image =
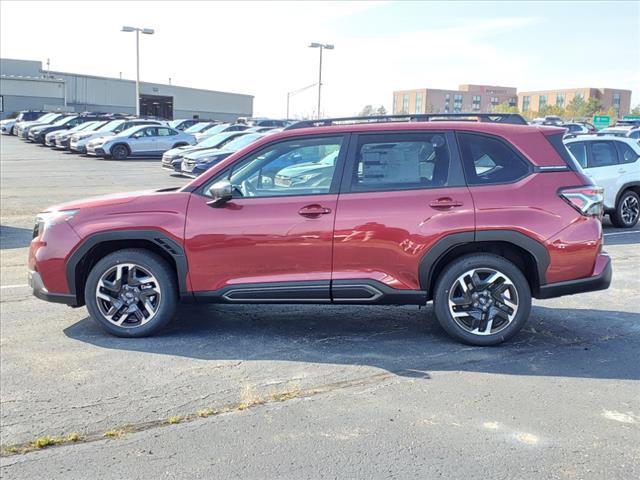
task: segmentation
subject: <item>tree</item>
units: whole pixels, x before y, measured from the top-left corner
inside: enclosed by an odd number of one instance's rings
[[[379,115],[387,115],[387,112],[386,108],[382,105],[380,105],[376,111],[376,114]]]
[[[375,114],[374,110],[372,106],[373,105],[367,105],[360,111],[361,112],[357,115],[361,117],[371,116]]]
[[[586,104],[583,99],[583,98],[579,96],[575,96],[567,105],[566,109],[565,109],[567,117],[572,118],[581,118],[585,117]]]
[[[563,117],[566,115],[565,110],[564,108],[556,105],[546,105],[539,109],[539,114],[542,116],[549,116],[547,115]]]
[[[494,106],[492,110],[493,112],[500,113],[519,113],[517,106],[510,106],[506,101],[502,103]]]
[[[640,104],[638,104],[632,109],[630,113],[633,115],[640,115]]]
[[[591,117],[596,114],[600,111],[602,110],[602,104],[600,100],[596,98],[590,98],[586,104],[585,107],[584,116],[587,117]]]

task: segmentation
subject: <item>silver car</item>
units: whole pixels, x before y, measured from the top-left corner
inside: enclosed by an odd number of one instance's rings
[[[90,132],[78,132],[71,136],[70,141],[70,150],[77,153],[87,153],[87,144],[91,141],[103,137],[108,137],[113,136],[129,128],[140,125],[163,125],[163,123],[159,121],[139,119],[120,119],[116,120],[112,120],[97,130]]]
[[[129,157],[161,157],[163,153],[170,149],[189,144],[196,144],[193,135],[164,126],[155,126],[143,125],[130,128],[114,136],[108,137],[103,137],[90,141],[87,145],[87,155],[100,156],[117,160],[123,160]]]

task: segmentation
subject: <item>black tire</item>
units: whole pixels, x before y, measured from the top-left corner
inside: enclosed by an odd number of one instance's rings
[[[128,157],[129,153],[129,149],[125,145],[119,144],[112,147],[110,157],[115,160],[124,160]]]
[[[11,135],[15,136],[16,134],[15,126],[13,126],[10,130],[10,135]]]
[[[505,258],[491,254],[470,254],[461,257],[447,265],[438,277],[434,293],[434,308],[437,320],[446,332],[454,338],[464,343],[477,346],[489,346],[499,344],[511,338],[521,330],[529,317],[531,306],[531,293],[529,284],[519,268]],[[517,309],[513,318],[509,323],[503,317],[497,317],[497,325],[504,324],[502,328],[493,333],[487,333],[483,334],[470,332],[472,327],[464,328],[454,318],[449,306],[449,297],[452,289],[458,288],[458,279],[466,273],[475,269],[481,269],[494,270],[506,276],[511,282],[512,288],[515,289]],[[483,288],[476,290],[484,296],[487,290]],[[488,299],[496,303],[495,297],[489,295]],[[479,330],[483,324],[479,321],[478,327],[474,330]],[[468,291],[475,291],[472,284]],[[493,313],[490,304],[487,311]],[[472,311],[482,313],[480,308]],[[488,322],[483,325],[486,332]],[[506,308],[504,302],[501,307]],[[455,308],[468,308],[466,307],[451,307]]]
[[[85,286],[85,297],[86,305],[90,315],[104,330],[113,335],[121,337],[141,337],[153,335],[165,326],[174,316],[178,300],[178,292],[174,272],[164,259],[148,250],[140,249],[124,249],[112,253],[99,260],[91,270],[88,276]],[[158,297],[155,313],[147,322],[137,325],[133,322],[120,327],[110,320],[103,314],[104,307],[98,306],[97,289],[101,277],[114,268],[123,264],[134,264],[145,270],[153,276],[158,285],[160,293]]]
[[[621,194],[616,204],[615,209],[610,215],[610,220],[615,227],[622,228],[630,228],[636,225],[640,217],[640,197],[634,190],[627,190]]]

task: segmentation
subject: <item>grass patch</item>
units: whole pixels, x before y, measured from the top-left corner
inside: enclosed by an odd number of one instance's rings
[[[183,417],[177,416],[171,416],[170,418],[169,416],[168,423],[171,424],[177,424],[181,422],[182,418]]]
[[[197,414],[198,417],[202,418],[206,418],[218,412],[215,409],[211,408],[206,408],[208,409],[203,409],[198,411]]]

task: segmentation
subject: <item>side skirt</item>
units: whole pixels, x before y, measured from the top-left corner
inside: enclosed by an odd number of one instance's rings
[[[197,302],[202,303],[270,304],[350,304],[407,305],[426,305],[426,291],[416,290],[401,290],[392,288],[380,282],[367,279],[344,280],[312,282],[292,282],[258,283],[227,286],[219,290],[194,292],[194,296]]]

